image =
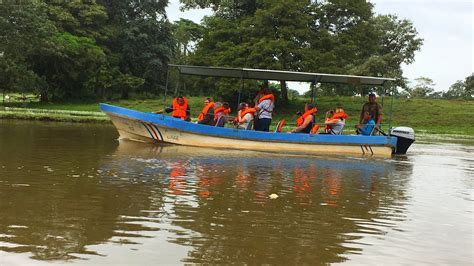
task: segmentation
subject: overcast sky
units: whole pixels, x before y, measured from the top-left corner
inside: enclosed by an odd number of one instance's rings
[[[411,81],[418,77],[423,76],[433,79],[436,84],[436,90],[447,90],[451,84],[458,80],[462,80],[474,72],[473,66],[474,62],[474,14],[474,5],[472,0],[371,0],[375,5],[374,11],[379,14],[393,14],[399,17],[408,19],[412,22],[424,41],[421,51],[416,53],[415,62],[410,65],[403,65],[404,75]],[[189,19],[199,23],[203,16],[212,14],[211,10],[192,10],[184,12],[179,11],[179,0],[170,0],[170,4],[166,11],[171,22],[183,18]]]

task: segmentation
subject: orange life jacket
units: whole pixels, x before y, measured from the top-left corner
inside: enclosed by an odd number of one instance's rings
[[[308,116],[313,114],[317,112],[317,108],[316,107],[309,110],[302,115],[296,120],[297,126],[301,126],[303,123],[306,117],[308,117]]]
[[[348,115],[344,112],[337,112],[329,119],[333,120],[331,119],[347,119],[348,117]]]
[[[347,119],[348,117],[348,115],[344,112],[337,112],[333,114],[333,116],[327,118],[325,122],[326,123],[331,120],[336,119]],[[325,125],[324,129],[326,130],[324,131],[328,131],[330,129],[330,125]]]
[[[204,119],[206,114],[208,113],[209,109],[213,107],[214,106],[214,102],[210,102],[204,106],[201,113],[199,114],[198,119],[200,121]]]
[[[180,118],[184,120],[187,116],[186,111],[188,107],[188,103],[186,98],[183,97],[184,103],[183,105],[179,105],[178,102],[178,98],[175,98],[173,101],[172,105],[173,109],[172,116],[175,117]]]
[[[231,112],[231,109],[230,108],[226,108],[222,106],[217,108],[214,111],[214,120],[217,121],[218,116],[217,116],[219,112],[224,112],[224,115],[226,115]]]
[[[270,99],[273,103],[275,100],[275,98],[273,94],[267,94],[259,98],[258,103],[260,103],[265,100]]]
[[[241,120],[246,114],[251,113],[253,116],[253,112],[254,113],[258,111],[254,108],[248,108],[244,109],[244,110],[240,112],[239,117]]]

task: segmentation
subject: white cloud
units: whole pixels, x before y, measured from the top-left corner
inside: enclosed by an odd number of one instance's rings
[[[168,19],[172,22],[177,21],[181,18],[182,18],[194,21],[196,23],[200,23],[202,18],[205,16],[211,15],[212,13],[211,9],[195,9],[184,11],[185,12],[180,11],[180,7],[181,5],[178,0],[171,0],[169,3],[168,7],[166,9],[168,17]]]
[[[403,65],[404,75],[411,80],[421,76],[425,76],[433,79],[436,84],[436,90],[447,90],[451,84],[458,80],[462,80],[473,72],[473,65],[474,59],[473,48],[474,44],[473,40],[474,36],[473,27],[473,1],[426,1],[374,0],[370,2],[375,4],[375,12],[379,14],[395,14],[400,18],[405,18],[412,21],[419,34],[424,40],[424,44],[419,52],[416,54],[414,63],[410,65]]]

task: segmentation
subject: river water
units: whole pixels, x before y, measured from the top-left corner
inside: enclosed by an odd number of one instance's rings
[[[363,157],[313,156],[309,157],[175,146],[157,146],[118,140],[114,126],[0,120],[0,265],[144,265],[201,263],[224,264],[330,264],[335,263],[358,264],[442,264],[473,265],[474,146],[466,144],[414,144],[407,155],[385,159]]]

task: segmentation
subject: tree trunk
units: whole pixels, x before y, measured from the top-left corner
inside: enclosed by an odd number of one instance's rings
[[[40,94],[40,102],[49,102],[49,96],[47,90],[48,89],[41,89]]]
[[[281,103],[282,105],[286,105],[288,102],[288,92],[286,84],[286,81],[282,81],[284,80],[280,81],[281,97]]]
[[[121,92],[121,98],[124,99],[128,99],[129,97],[129,93],[127,88],[123,88]]]

